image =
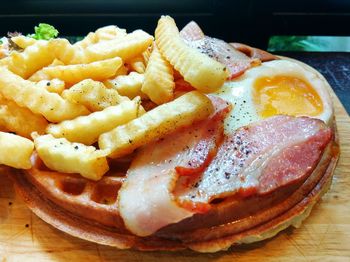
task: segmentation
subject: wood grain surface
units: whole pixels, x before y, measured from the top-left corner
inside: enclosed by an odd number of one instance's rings
[[[184,261],[192,262],[205,261],[308,261],[350,261],[350,118],[332,91],[332,95],[335,105],[336,119],[340,138],[341,154],[335,173],[333,183],[329,191],[314,208],[309,218],[306,219],[301,227],[297,229],[288,229],[280,233],[274,238],[255,244],[234,247],[226,251],[213,254],[201,254],[190,251],[172,252],[142,252],[130,250],[120,250],[87,242],[70,236],[57,230],[39,219],[27,209],[22,200],[15,194],[13,186],[9,180],[0,175],[0,262],[11,261],[140,261],[157,261],[161,262]]]

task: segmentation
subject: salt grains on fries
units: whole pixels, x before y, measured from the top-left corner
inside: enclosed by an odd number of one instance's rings
[[[30,169],[32,165],[31,164],[30,158],[32,154],[34,146],[33,142],[30,140],[17,135],[12,134],[3,132],[0,132],[0,164],[2,164],[21,169]]]
[[[116,90],[106,88],[103,83],[90,79],[86,79],[76,84],[62,93],[62,97],[66,99],[75,103],[82,104],[91,111],[99,111],[111,106],[117,105],[123,101],[130,101],[127,97],[120,96]]]
[[[224,65],[212,59],[208,56],[191,47],[188,46],[180,36],[174,20],[168,16],[162,16],[158,22],[158,25],[155,32],[155,36],[156,42],[163,56],[173,65],[175,69],[179,71],[186,81],[187,81],[194,87],[203,92],[213,92],[223,85],[227,77],[227,72]]]
[[[145,75],[145,79],[143,83],[141,91],[146,94],[150,99],[157,104],[162,104],[173,100],[174,94],[175,82],[174,84],[173,70],[170,64],[163,58],[155,44],[153,50],[149,59],[146,70]]]
[[[212,92],[219,88],[225,81],[227,74],[223,65],[187,45],[181,37],[172,17],[164,16],[159,21],[154,37],[140,29],[128,34],[125,30],[113,25],[100,28],[90,33],[81,41],[71,44],[67,39],[61,38],[46,40],[38,40],[24,36],[11,37],[12,42],[24,50],[17,51],[5,50],[4,58],[0,59],[0,164],[26,169],[31,167],[30,157],[34,149],[48,168],[59,172],[78,173],[89,179],[98,180],[108,171],[107,157],[116,158],[124,156],[132,152],[137,148],[209,116],[214,109],[210,99],[200,92]],[[203,32],[194,37],[204,37]],[[91,145],[98,143],[99,149]],[[16,135],[4,132],[15,132]],[[32,138],[34,142],[25,138]]]
[[[98,180],[109,170],[109,167],[106,158],[106,152],[99,150],[92,146],[88,146],[78,143],[72,143],[63,138],[55,138],[51,135],[38,136],[37,134],[33,134],[35,148],[40,158],[48,168],[61,172],[68,173],[78,173],[89,179]]]
[[[69,84],[74,84],[86,79],[90,78],[94,80],[104,80],[108,78],[113,77],[119,68],[122,64],[122,60],[118,57],[112,58],[87,64],[63,65],[64,66],[45,67],[40,70],[38,74],[34,74],[30,79],[32,81],[37,81],[45,79],[50,79],[57,78],[62,80]]]
[[[208,97],[196,91],[192,91],[173,101],[159,106],[124,125],[119,126],[108,132],[101,135],[98,140],[99,148],[112,151],[109,157],[116,158],[123,156],[130,153],[135,149],[165,135],[170,133],[182,127],[190,125],[194,122],[208,117],[214,110],[212,103]]]
[[[24,79],[3,67],[0,67],[0,93],[6,98],[15,101],[19,106],[26,107],[34,113],[41,114],[48,120],[52,122],[59,122],[65,120],[74,118],[78,116],[88,114],[89,112],[84,106],[70,102],[64,99],[56,93],[51,93],[44,89],[36,87],[36,84],[30,81]]]
[[[58,94],[62,93],[65,88],[65,82],[59,79],[53,79],[51,80],[42,80],[36,83],[36,86],[39,88],[43,88],[50,92],[56,93]]]
[[[120,95],[125,96],[131,99],[136,98],[134,97],[140,96],[143,98],[147,97],[146,95],[141,92],[142,85],[144,81],[144,74],[140,74],[135,72],[132,72],[128,75],[122,75],[118,76],[114,79],[107,80],[103,83],[108,87],[117,90]]]
[[[55,137],[64,137],[72,142],[79,142],[88,145],[90,145],[97,141],[99,136],[103,133],[107,132],[120,125],[125,124],[139,116],[140,98],[132,101],[126,101],[118,105],[109,107],[101,111],[95,112],[87,116],[83,116],[70,120],[64,121],[58,124],[49,125],[47,129],[47,133],[51,134]]]

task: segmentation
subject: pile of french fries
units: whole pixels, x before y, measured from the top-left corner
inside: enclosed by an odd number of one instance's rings
[[[168,16],[161,16],[154,37],[139,29],[130,33],[115,26],[107,26],[90,33],[81,41],[71,44],[65,39],[37,40],[24,36],[14,36],[11,40],[24,50],[20,52],[14,51],[0,60],[0,164],[22,169],[32,168],[31,157],[34,150],[49,169],[67,173],[78,173],[87,178],[94,180],[100,179],[109,169],[107,158],[118,158],[131,153],[138,148],[192,123],[208,117],[214,110],[210,100],[204,93],[215,91],[223,84],[227,76],[224,66],[189,46],[181,38],[174,20]],[[186,82],[190,88],[182,88]]]

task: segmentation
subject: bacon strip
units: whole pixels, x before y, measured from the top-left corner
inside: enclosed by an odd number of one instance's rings
[[[162,140],[146,146],[137,155],[128,171],[126,181],[119,192],[118,200],[120,213],[127,228],[133,233],[140,236],[151,235],[164,226],[178,222],[197,213],[207,212],[211,206],[211,201],[229,196],[246,197],[256,194],[265,194],[273,191],[280,187],[305,179],[312,172],[321,156],[325,147],[331,140],[332,132],[322,121],[305,117],[276,116],[239,129],[231,135],[226,136],[219,147],[210,145],[203,155],[197,151],[203,143],[213,143],[217,145],[222,138],[219,132],[209,132],[205,130],[209,127],[215,129],[220,127],[221,121],[215,121],[215,117],[219,117],[221,111],[217,105],[216,113],[210,118],[169,136]],[[212,149],[216,152],[215,157],[210,161]],[[178,168],[182,176],[176,171]]]
[[[263,194],[271,192],[278,188],[305,178],[310,174],[322,155],[324,149],[331,139],[331,130],[322,121],[304,117],[276,116],[240,129],[226,137],[216,156],[201,176],[194,178],[181,177],[173,194],[182,202],[209,203],[215,199],[234,195],[245,197],[255,194]]]
[[[263,50],[256,48],[240,43],[228,43],[232,46],[239,51],[245,54],[249,57],[253,59],[258,59],[264,62],[270,61],[278,59],[276,56]]]
[[[190,175],[205,168],[216,151],[216,146],[222,138],[223,129],[222,124],[226,114],[229,110],[229,106],[224,100],[217,98],[211,98],[216,109],[215,113],[210,118],[200,122],[173,134],[159,141],[149,144],[138,152],[132,163],[130,168],[127,173],[127,178],[119,192],[118,199],[120,215],[123,217],[126,227],[132,232],[137,235],[142,236],[150,235],[160,228],[166,225],[177,222],[185,218],[193,215],[194,211],[185,209],[177,204],[171,193],[180,175],[175,170],[177,166],[182,175]],[[204,140],[211,145],[203,152],[199,152]],[[201,207],[203,211],[203,205]]]
[[[187,44],[192,47],[197,49],[201,52],[207,54],[208,56],[225,65],[230,74],[227,80],[232,80],[232,79],[241,75],[248,69],[261,63],[260,59],[250,58],[245,54],[237,50],[231,45],[223,41],[218,39],[205,36],[201,29],[196,23],[192,21],[188,24],[181,30],[180,34]]]
[[[205,36],[203,32],[197,23],[193,21],[190,21],[180,32],[180,36],[184,39],[188,40],[189,41],[193,41],[201,39],[205,37]]]

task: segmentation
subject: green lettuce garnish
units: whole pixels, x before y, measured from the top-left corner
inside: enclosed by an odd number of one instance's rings
[[[35,34],[32,34],[28,35],[28,36],[38,40],[49,40],[49,39],[57,37],[59,32],[58,31],[57,29],[50,25],[45,23],[40,23],[39,25],[34,27]]]

